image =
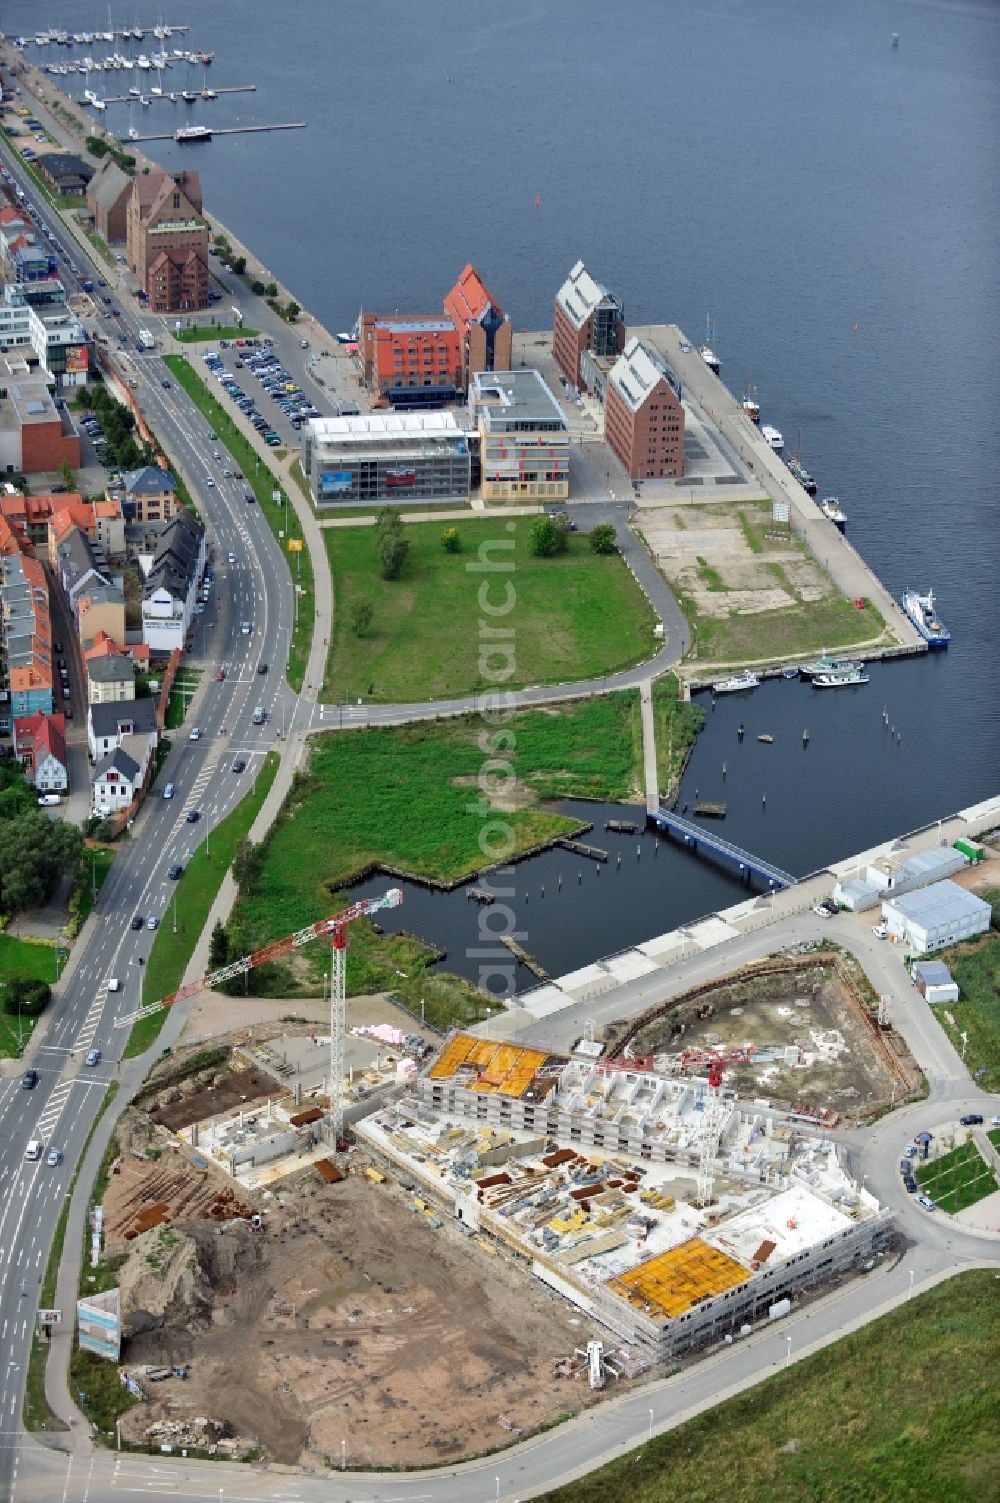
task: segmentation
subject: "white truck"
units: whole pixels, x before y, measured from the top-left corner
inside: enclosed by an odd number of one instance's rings
[[[139,333],[139,342],[143,349],[149,350],[155,348],[156,342],[151,332],[145,328],[140,328]]]

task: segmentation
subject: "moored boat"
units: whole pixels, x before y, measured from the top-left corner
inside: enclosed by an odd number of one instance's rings
[[[175,131],[174,138],[178,143],[189,143],[189,142],[210,140],[212,135],[211,129],[203,125],[192,125],[183,127]]]
[[[778,429],[771,425],[766,424],[761,427],[761,435],[770,447],[776,452],[781,452],[784,448],[784,441],[782,433]]]
[[[824,652],[818,659],[799,668],[800,675],[805,678],[813,678],[819,675],[829,676],[847,674],[860,671],[863,665],[860,661],[854,661],[847,659],[838,659]]]
[[[814,687],[825,688],[845,687],[866,684],[870,682],[870,677],[857,668],[853,673],[825,674],[813,676],[812,683]]]
[[[714,694],[722,694],[749,691],[759,686],[760,681],[758,677],[748,669],[741,673],[713,684],[712,689]]]
[[[846,530],[847,516],[840,503],[838,497],[830,496],[823,499],[820,503],[820,508],[824,515],[842,532]]]
[[[903,610],[914,626],[930,647],[946,647],[950,641],[950,633],[938,618],[932,590],[925,594],[909,589],[903,593],[902,600]]]

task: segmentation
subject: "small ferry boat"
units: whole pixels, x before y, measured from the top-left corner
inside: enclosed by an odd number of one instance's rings
[[[202,125],[189,125],[175,130],[174,139],[179,143],[185,143],[210,140],[213,134],[209,127]]]
[[[814,687],[825,688],[845,687],[866,684],[870,682],[870,678],[859,669],[849,673],[824,674],[813,676],[812,683]]]
[[[932,590],[924,594],[908,589],[903,593],[902,600],[903,610],[914,626],[930,647],[946,647],[950,641],[950,633],[938,619]]]
[[[781,452],[784,448],[784,441],[783,436],[779,430],[771,425],[764,424],[761,428],[761,435],[771,448],[776,452]]]
[[[846,531],[847,516],[839,502],[838,497],[831,496],[823,499],[820,503],[820,508],[824,515],[842,532]]]
[[[746,670],[741,673],[713,684],[712,688],[713,694],[724,694],[750,691],[759,686],[760,680],[753,672]]]
[[[721,362],[707,343],[698,350],[701,357],[710,370],[717,375],[720,373],[721,366]]]

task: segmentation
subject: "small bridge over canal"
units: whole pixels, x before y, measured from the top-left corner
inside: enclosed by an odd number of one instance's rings
[[[798,880],[772,863],[745,850],[722,838],[717,833],[664,807],[647,808],[647,821],[662,832],[675,836],[693,851],[712,855],[736,867],[740,877],[754,877],[763,882],[772,890],[788,888]]]

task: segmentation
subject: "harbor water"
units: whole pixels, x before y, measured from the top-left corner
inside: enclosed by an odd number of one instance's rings
[[[873,668],[869,686],[823,693],[782,680],[711,707],[680,795],[726,802],[725,836],[799,874],[996,792],[1000,775],[1000,547],[996,482],[1000,396],[1000,192],[995,166],[1000,127],[1000,9],[990,0],[846,0],[836,7],[803,6],[796,0],[705,0],[690,8],[624,0],[611,21],[603,0],[577,0],[572,8],[525,0],[473,15],[455,0],[376,8],[357,0],[328,5],[203,0],[193,12],[163,17],[193,24],[179,44],[214,51],[210,86],[256,83],[256,92],[144,110],[143,132],[199,121],[219,126],[303,118],[306,130],[147,148],[166,167],[199,167],[206,203],[330,330],[351,326],[360,308],[433,309],[469,259],[522,328],[550,327],[554,293],[577,257],[622,297],[629,322],[676,321],[700,342],[709,314],[724,381],[739,394],[751,373],[761,410],[817,477],[821,495],[837,493],[848,514],[848,536],[892,591],[933,588],[953,641],[949,651]],[[734,879],[673,849],[628,877],[592,871],[533,925],[525,947],[555,973],[736,899]],[[6,33],[107,25],[103,2],[7,0]],[[465,898],[424,895],[407,904],[405,926],[455,949],[475,916]],[[536,889],[561,859],[550,852],[524,869]],[[170,88],[203,87],[202,69],[170,70]],[[104,123],[125,135],[125,107],[109,106]]]

